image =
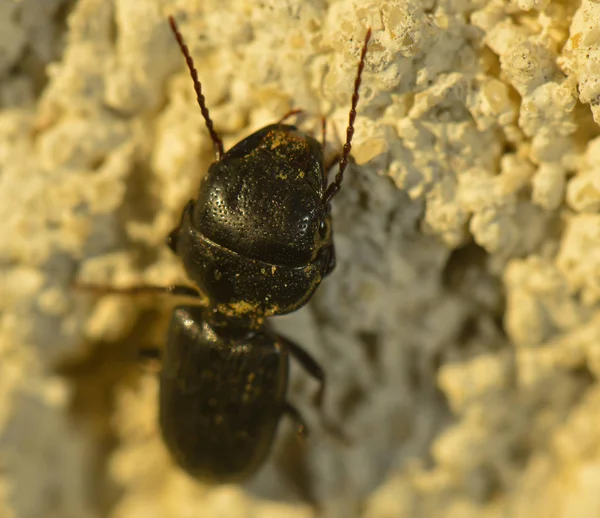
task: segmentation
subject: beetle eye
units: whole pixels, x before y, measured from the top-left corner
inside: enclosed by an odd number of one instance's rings
[[[322,240],[325,240],[328,234],[328,225],[326,220],[325,219],[320,222],[319,227],[319,235]]]

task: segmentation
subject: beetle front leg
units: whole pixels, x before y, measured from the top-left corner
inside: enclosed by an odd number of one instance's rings
[[[282,336],[278,336],[278,337],[289,352],[303,367],[309,374],[318,381],[320,385],[318,390],[314,397],[314,403],[317,408],[321,408],[323,400],[325,388],[325,373],[322,368],[310,354],[294,342]]]

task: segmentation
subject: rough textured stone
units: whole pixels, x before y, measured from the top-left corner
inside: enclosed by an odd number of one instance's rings
[[[483,518],[509,517],[586,518],[600,515],[599,367],[600,363],[600,131],[597,125],[600,94],[600,5],[597,1],[535,0],[339,0],[232,0],[26,0],[0,3],[0,458],[0,515],[10,517],[143,517],[226,516],[295,517],[328,516]],[[172,302],[141,297],[95,297],[73,289],[73,280],[119,286],[184,282],[183,271],[163,242],[214,156],[187,71],[165,20],[174,14],[196,61],[212,116],[227,148],[296,106],[307,110],[301,127],[319,133],[319,115],[327,115],[331,154],[343,138],[359,51],[367,25],[373,28],[356,125],[354,159],[333,209],[338,266],[305,309],[277,320],[277,328],[309,349],[328,372],[325,414],[354,441],[347,447],[323,431],[310,399],[315,385],[295,366],[290,395],[314,430],[308,442],[299,443],[284,420],[272,456],[258,476],[242,487],[210,488],[191,480],[173,466],[156,432],[156,376],[136,371],[135,350],[161,342]]]

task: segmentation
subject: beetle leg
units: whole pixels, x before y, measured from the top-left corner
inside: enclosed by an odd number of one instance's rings
[[[74,283],[73,286],[77,291],[83,291],[100,295],[116,294],[125,295],[130,295],[167,294],[179,296],[192,297],[197,298],[201,297],[200,293],[193,287],[182,285],[159,286],[149,285],[141,285],[125,287],[115,287],[102,285],[82,283]]]
[[[303,349],[292,341],[284,337],[278,336],[293,357],[301,363],[305,370],[320,382],[320,387],[314,398],[314,403],[317,408],[321,407],[325,389],[325,374],[323,370],[316,360]],[[352,442],[338,426],[322,416],[321,417],[321,424],[326,432],[346,447],[352,446]],[[286,408],[285,413],[292,413],[298,422],[303,426],[305,426],[300,416],[295,417],[299,412],[288,403],[286,403]],[[292,410],[287,410],[289,406]]]
[[[307,438],[309,434],[309,430],[302,416],[298,410],[292,405],[288,402],[283,403],[282,412],[293,420],[296,426],[297,432],[303,439]]]
[[[280,120],[276,122],[276,124],[280,124],[284,123],[287,119],[295,115],[302,113],[305,110],[299,109],[293,109],[289,111],[288,111]]]
[[[296,425],[298,435],[303,439],[308,438],[309,432],[306,423],[298,410],[294,406],[287,402],[285,402],[282,409],[282,413],[293,419]],[[353,445],[353,441],[347,437],[347,435],[336,425],[324,419],[321,419],[321,424],[325,432],[345,447],[349,447]]]
[[[311,355],[298,345],[285,337],[279,336],[279,338],[292,356],[302,365],[304,369],[318,381],[320,385],[318,390],[314,397],[314,403],[317,408],[321,408],[324,395],[325,387],[325,373],[322,368]]]

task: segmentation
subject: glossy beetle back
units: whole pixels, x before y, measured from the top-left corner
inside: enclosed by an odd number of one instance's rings
[[[160,427],[166,444],[176,462],[191,475],[207,481],[221,483],[244,479],[256,471],[268,454],[283,408],[287,386],[288,364],[287,352],[281,348],[275,336],[266,329],[254,331],[244,327],[238,327],[230,321],[219,323],[207,319],[203,309],[197,306],[180,306],[174,310],[160,381]]]

